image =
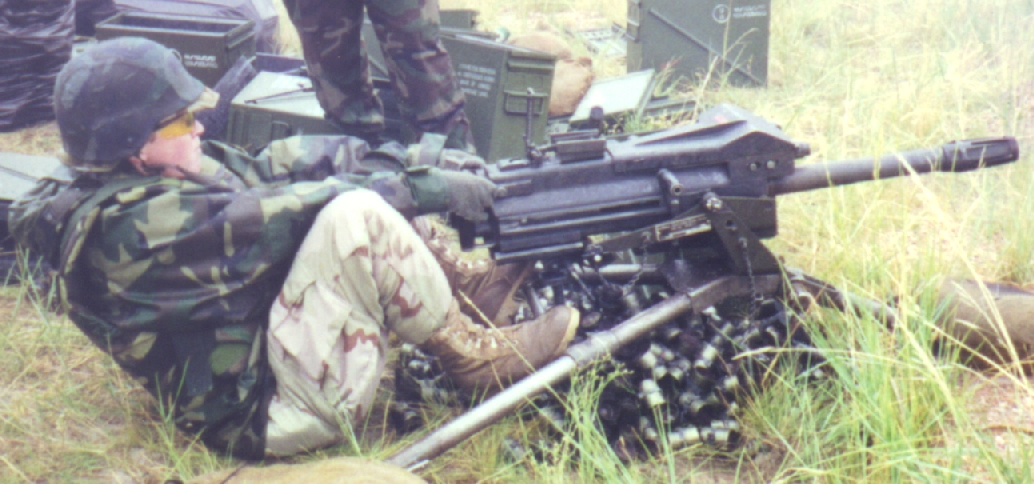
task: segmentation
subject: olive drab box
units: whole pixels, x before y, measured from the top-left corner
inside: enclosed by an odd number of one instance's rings
[[[96,39],[103,40],[123,36],[144,37],[164,45],[178,52],[188,72],[209,87],[213,87],[240,57],[251,57],[255,55],[255,43],[252,20],[245,20],[183,16],[137,12],[122,12],[96,25]]]
[[[684,77],[697,82],[705,78],[738,86],[762,87],[767,84],[771,0],[628,0],[627,29],[627,59],[629,72],[653,67],[661,72],[668,68],[672,77]]]
[[[344,134],[339,127],[325,118],[325,114],[311,86],[311,81],[304,69],[304,61],[299,58],[260,54],[252,61],[259,74],[234,96],[229,107],[227,126],[223,140],[253,153],[265,148],[272,141],[295,135]],[[384,104],[385,114],[385,136],[391,139],[400,139],[402,122],[399,115],[397,98],[384,80],[374,79],[374,84]]]
[[[525,134],[527,130],[529,107],[531,112],[532,143],[541,144],[545,141],[549,102],[556,58],[552,55],[497,42],[478,36],[461,34],[452,36],[442,35],[442,42],[450,54],[457,80],[466,97],[465,110],[471,126],[471,132],[479,155],[489,162],[507,158],[523,157],[525,153]]]
[[[309,77],[274,72],[262,71],[235,96],[231,103],[225,141],[252,152],[262,149],[273,141],[294,135],[339,133],[338,129],[324,117],[324,112],[315,95]]]
[[[441,39],[450,56],[458,83],[466,97],[465,112],[471,124],[471,131],[478,154],[490,162],[505,158],[524,156],[528,105],[530,99],[532,108],[532,141],[539,144],[545,141],[549,101],[556,58],[551,55],[491,40],[494,35],[458,28],[444,27],[444,18]],[[391,77],[384,65],[383,55],[371,24],[364,24],[363,37],[366,44],[372,77],[375,81]]]

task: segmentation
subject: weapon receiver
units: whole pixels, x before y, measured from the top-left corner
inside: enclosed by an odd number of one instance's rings
[[[1013,162],[1020,155],[1016,139],[1009,137],[955,141],[940,146],[891,154],[882,157],[795,166],[795,161],[810,154],[810,146],[791,140],[778,126],[737,106],[721,105],[702,113],[696,123],[622,140],[603,140],[593,132],[576,132],[555,136],[550,146],[529,151],[529,159],[503,160],[487,168],[487,176],[503,189],[489,220],[475,225],[454,220],[464,249],[474,246],[478,237],[492,250],[494,258],[501,261],[577,254],[589,248],[589,236],[630,231],[673,221],[697,205],[710,193],[735,205],[734,210],[761,239],[776,235],[774,198],[778,195],[903,175],[936,171],[961,172]],[[676,226],[670,237],[684,236]]]

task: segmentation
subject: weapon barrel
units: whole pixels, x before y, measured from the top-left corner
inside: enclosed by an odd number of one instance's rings
[[[508,415],[532,397],[569,377],[576,369],[585,367],[623,344],[638,338],[652,329],[691,309],[693,305],[688,295],[683,294],[667,299],[610,330],[597,333],[584,342],[571,346],[565,355],[473,408],[390,458],[388,462],[407,469],[419,468],[423,462],[437,456],[486,427]]]
[[[800,166],[792,174],[772,182],[767,193],[771,196],[906,175],[912,172],[920,174],[936,171],[949,172],[962,172],[1014,162],[1020,157],[1018,144],[1014,137],[1001,137],[956,141],[933,147],[889,154],[876,159],[871,158],[823,163]]]

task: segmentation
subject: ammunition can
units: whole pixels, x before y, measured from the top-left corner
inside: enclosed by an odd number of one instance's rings
[[[744,2],[730,2],[726,0],[629,0],[627,18],[627,61],[629,71],[651,68],[661,70],[668,68],[673,75],[686,77],[694,81],[708,77],[738,86],[765,86],[767,82],[771,0],[748,0]]]
[[[96,39],[101,40],[124,36],[144,37],[164,45],[178,52],[188,72],[209,87],[213,87],[241,56],[250,57],[255,56],[255,43],[252,21],[204,17],[183,16],[137,12],[121,12],[96,25]]]
[[[466,98],[465,112],[470,122],[472,136],[479,155],[490,163],[500,159],[524,157],[528,105],[532,110],[531,143],[540,144],[545,142],[549,103],[556,58],[548,54],[494,41],[491,35],[467,29],[476,24],[476,11],[457,10],[454,15],[442,15],[441,41],[450,55],[457,81]],[[379,43],[371,23],[367,21],[364,25],[362,35],[366,44],[371,74],[374,80],[390,78]]]
[[[253,152],[263,148],[273,141],[293,135],[339,133],[338,129],[324,118],[324,112],[312,90],[310,78],[270,72],[260,72],[231,102],[226,141]]]
[[[459,86],[465,94],[466,100],[465,110],[471,125],[471,132],[479,155],[490,162],[506,158],[524,157],[525,136],[529,107],[531,111],[531,143],[538,144],[544,143],[549,102],[556,58],[548,54],[497,42],[473,35],[442,36],[443,43],[450,54]]]

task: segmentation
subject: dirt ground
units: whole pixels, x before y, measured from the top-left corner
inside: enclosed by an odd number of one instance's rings
[[[1005,452],[1015,447],[1022,436],[1034,436],[1034,387],[1031,376],[1020,378],[1006,375],[978,377],[972,384],[976,387],[974,397],[968,404],[968,409],[977,427],[993,434],[996,447],[1001,451]]]

